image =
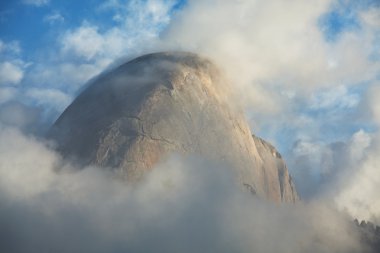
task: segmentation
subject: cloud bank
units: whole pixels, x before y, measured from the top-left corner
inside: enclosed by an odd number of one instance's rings
[[[377,202],[376,189],[379,184],[380,173],[376,156],[379,144],[378,131],[379,124],[377,95],[380,70],[378,39],[380,34],[379,17],[379,5],[371,1],[356,3],[349,1],[296,1],[286,2],[277,0],[269,1],[225,1],[221,0],[199,1],[194,0],[187,3],[186,7],[176,14],[162,36],[163,48],[195,51],[207,56],[216,61],[228,75],[235,90],[235,100],[242,104],[251,119],[253,131],[275,142],[284,153],[302,198],[309,200],[316,198],[334,199],[341,209],[360,219],[380,220],[380,207]]]
[[[98,6],[97,11],[110,14],[115,25],[110,28],[84,19],[79,25],[59,31],[52,49],[43,51],[32,63],[23,58],[18,41],[0,41],[0,122],[1,126],[0,163],[1,243],[2,247],[20,252],[49,251],[130,251],[159,249],[170,252],[187,251],[196,245],[200,251],[311,252],[363,252],[357,236],[346,221],[355,218],[380,222],[380,205],[377,195],[380,175],[378,158],[380,139],[378,130],[380,125],[379,84],[380,67],[379,58],[380,10],[376,1],[307,1],[191,0],[177,10],[175,1],[123,1],[111,0]],[[147,52],[173,49],[197,52],[212,59],[225,71],[236,92],[230,96],[244,107],[254,132],[273,142],[285,157],[299,191],[306,203],[295,207],[275,206],[241,194],[229,180],[228,170],[216,170],[217,166],[189,159],[175,158],[161,165],[136,189],[123,185],[102,169],[86,168],[74,174],[74,168],[35,138],[18,132],[38,133],[64,109],[86,82],[123,56],[130,57]],[[50,1],[27,1],[46,4]],[[344,213],[337,213],[336,207]]]
[[[335,211],[331,207],[319,203],[278,206],[256,198],[249,193],[243,193],[235,183],[231,170],[219,164],[213,164],[196,157],[184,157],[174,156],[158,165],[139,185],[131,186],[114,178],[113,174],[103,169],[87,167],[79,171],[63,160],[44,143],[30,136],[26,136],[13,129],[1,128],[0,135],[2,141],[0,145],[0,200],[3,206],[0,210],[1,238],[0,249],[5,252],[46,252],[50,251],[73,252],[202,252],[358,252],[364,249],[350,220]]]

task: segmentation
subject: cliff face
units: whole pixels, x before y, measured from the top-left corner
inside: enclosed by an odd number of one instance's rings
[[[254,142],[258,151],[259,155],[263,162],[262,164],[263,168],[262,168],[267,178],[266,180],[269,182],[266,186],[267,187],[266,191],[271,195],[277,195],[280,191],[281,200],[287,202],[296,202],[299,198],[296,189],[284,160],[283,160],[281,155],[274,146],[262,139],[253,135]]]
[[[139,57],[98,78],[74,100],[54,124],[49,134],[57,143],[59,151],[65,156],[75,159],[83,164],[93,164],[114,168],[120,175],[128,180],[134,181],[153,168],[156,163],[172,152],[184,154],[197,154],[215,161],[221,161],[234,169],[238,179],[246,188],[258,195],[275,201],[295,202],[298,198],[295,189],[285,164],[276,150],[268,143],[252,135],[248,125],[242,113],[227,103],[228,89],[220,73],[213,63],[196,55],[187,53],[158,53]]]

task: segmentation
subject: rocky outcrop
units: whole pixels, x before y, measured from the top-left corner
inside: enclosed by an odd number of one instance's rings
[[[217,67],[211,61],[189,53],[157,53],[140,57],[124,64],[112,71],[99,77],[84,90],[56,121],[49,134],[56,142],[61,153],[83,164],[94,164],[114,169],[123,177],[132,181],[138,180],[145,173],[153,168],[155,164],[172,152],[184,154],[197,154],[214,161],[219,161],[234,169],[239,181],[255,194],[275,201],[295,202],[298,197],[284,161],[274,147],[257,137],[253,137],[243,114],[228,102],[229,88]]]

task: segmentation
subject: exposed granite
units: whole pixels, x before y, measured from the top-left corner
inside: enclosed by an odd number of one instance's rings
[[[184,154],[198,154],[208,159],[221,162],[235,169],[238,180],[254,194],[279,202],[295,202],[298,198],[295,188],[284,162],[274,147],[261,139],[253,136],[243,113],[228,103],[228,86],[217,67],[211,62],[194,54],[178,53],[159,53],[142,56],[124,64],[114,70],[99,77],[86,88],[62,114],[52,127],[49,136],[57,142],[59,152],[83,164],[94,164],[114,169],[120,176],[132,181],[138,180],[143,174],[152,169],[157,162],[172,152]]]

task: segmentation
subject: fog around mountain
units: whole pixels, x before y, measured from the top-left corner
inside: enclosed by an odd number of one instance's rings
[[[196,156],[184,158],[176,154],[156,166],[141,183],[134,187],[115,179],[113,175],[102,168],[88,167],[79,170],[62,160],[59,155],[50,149],[42,142],[14,130],[1,129],[1,191],[0,198],[2,205],[0,212],[2,228],[0,233],[2,250],[16,252],[45,252],[49,251],[74,252],[102,252],[106,251],[119,252],[150,252],[154,251],[177,252],[209,251],[228,252],[234,251],[247,252],[359,252],[366,248],[360,242],[360,238],[349,216],[340,213],[327,203],[320,201],[284,205],[279,205],[256,198],[249,192],[242,192],[238,185],[231,183],[235,180],[230,168],[226,168],[207,162]]]
[[[119,177],[131,182],[137,181],[152,169],[156,164],[172,153],[187,155],[195,154],[211,161],[227,165],[233,169],[240,184],[259,196],[277,202],[294,202],[298,200],[296,189],[286,166],[277,150],[269,144],[253,135],[241,109],[228,98],[232,86],[224,78],[217,66],[212,62],[195,54],[183,52],[165,52],[141,56],[124,64],[94,80],[59,117],[49,132],[49,138],[57,144],[57,149],[67,158],[72,159],[83,165],[94,165],[113,168]]]
[[[354,1],[326,0],[305,1],[199,0],[184,1],[166,0],[122,0],[65,2],[28,0],[24,1],[5,1],[0,8],[0,251],[11,252],[105,252],[189,251],[290,252],[369,252],[374,237],[372,226],[360,226],[361,220],[371,221],[375,226],[380,224],[380,201],[378,197],[380,137],[379,72],[379,4],[377,0]],[[275,204],[256,197],[234,184],[233,168],[226,164],[216,164],[196,155],[187,158],[181,152],[172,154],[154,167],[141,184],[134,188],[115,179],[111,166],[78,165],[55,151],[57,145],[43,138],[54,121],[88,84],[102,72],[107,72],[138,56],[158,51],[188,51],[209,58],[220,68],[228,81],[234,86],[227,100],[243,109],[251,131],[275,146],[286,163],[301,199],[296,205]],[[359,219],[358,226],[352,221]]]
[[[187,131],[196,131],[189,125],[180,125],[184,115],[169,111],[178,108],[182,112],[194,107],[201,101],[195,85],[210,92],[219,76],[208,76],[211,66],[193,55],[178,53],[146,56],[135,62],[101,76],[90,85],[66,111],[53,127],[60,135],[54,140],[38,139],[32,135],[8,127],[1,130],[0,200],[4,205],[0,212],[2,250],[16,252],[43,252],[52,250],[66,252],[150,252],[154,251],[177,252],[209,251],[230,252],[371,252],[370,244],[366,241],[350,215],[337,209],[329,199],[320,199],[307,202],[299,201],[289,204],[275,204],[278,197],[269,191],[265,195],[265,189],[276,187],[284,190],[286,181],[277,181],[280,177],[280,170],[275,181],[269,177],[273,172],[285,168],[276,166],[281,156],[270,144],[241,130],[235,135],[229,136],[229,123],[239,118],[239,112],[214,102],[211,113],[218,116],[217,120],[202,115],[206,135],[198,136],[198,132],[193,132],[192,142],[200,138],[207,143],[199,150],[193,144],[183,147],[195,149],[189,152],[171,148],[150,166],[138,181],[127,180],[130,167],[114,163],[115,159],[122,159],[123,153],[144,151],[144,155],[132,155],[127,159],[135,159],[135,170],[143,168],[152,155],[163,154],[160,150],[168,147],[166,142],[184,145],[180,141]],[[128,138],[128,133],[134,133],[128,124],[115,130],[126,133],[106,144],[101,138],[98,143],[90,141],[96,132],[113,129],[101,124],[110,116],[116,122],[130,111],[136,113],[135,118],[143,117],[145,126],[144,134],[157,134],[146,142],[142,139],[135,142],[142,147],[133,151],[134,145],[117,145],[118,141]],[[263,164],[253,163],[248,169],[254,171],[261,167],[267,179],[247,178],[238,161],[220,158],[224,153],[222,138],[245,138],[251,145],[254,160],[263,160]],[[155,104],[132,100],[118,100],[119,93],[123,94],[125,84],[131,91],[154,84],[152,91],[159,87],[157,94],[145,89],[144,102],[149,93]],[[86,158],[81,151],[102,152],[102,144],[116,154],[108,163],[91,158],[88,162],[82,163],[73,158],[73,154]],[[145,74],[154,73],[157,65],[160,75],[172,74],[169,79],[143,77],[143,81],[124,74],[150,64]],[[184,70],[214,82],[199,81],[187,83],[176,82],[174,76]],[[168,84],[172,85],[172,96],[180,102],[171,110],[167,105],[170,98],[160,95],[168,93]],[[219,90],[214,94],[209,93],[204,102],[208,103],[217,97],[227,98]],[[157,137],[170,139],[153,149],[152,143]],[[217,131],[219,126],[223,130],[214,133],[218,143],[214,145],[207,131]],[[236,150],[232,140],[229,153],[238,156],[244,155]],[[187,94],[196,98],[185,103],[179,98]],[[161,136],[171,127],[171,116],[175,126],[166,137]],[[241,184],[247,185],[248,180],[253,180],[248,191],[244,191]],[[154,119],[157,125],[149,128],[149,122]],[[152,116],[152,112],[157,112],[162,121]],[[168,72],[178,66],[179,72]],[[132,109],[139,104],[143,106],[137,110]],[[186,66],[188,62],[197,67]],[[153,154],[148,155],[147,150],[152,150]],[[119,168],[126,171],[119,174]]]

